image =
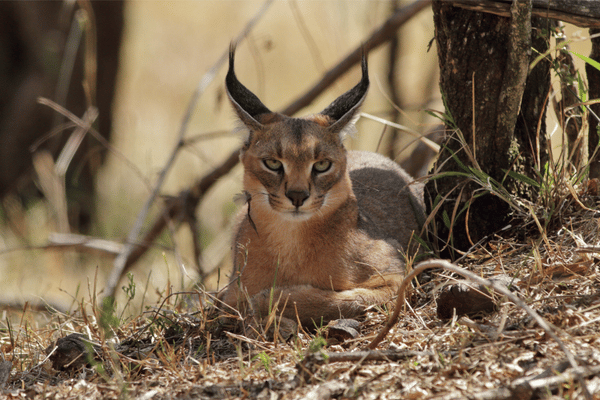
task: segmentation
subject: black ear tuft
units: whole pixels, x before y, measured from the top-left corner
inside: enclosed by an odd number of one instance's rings
[[[235,74],[234,69],[235,44],[232,42],[230,46],[229,59],[229,69],[226,78],[226,89],[230,99],[240,119],[247,125],[260,125],[257,120],[257,116],[263,114],[271,112],[255,95],[242,84],[240,83]]]
[[[352,122],[367,93],[369,85],[367,58],[363,47],[362,59],[361,62],[362,76],[361,81],[354,87],[336,99],[327,107],[321,113],[334,121],[330,127],[331,130],[338,132],[342,131],[347,125]]]

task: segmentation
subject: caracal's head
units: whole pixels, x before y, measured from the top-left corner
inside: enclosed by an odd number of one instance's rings
[[[346,151],[342,143],[345,133],[352,128],[360,106],[366,95],[369,84],[366,58],[363,53],[362,66],[362,78],[360,83],[334,101],[320,113],[300,118],[292,118],[269,110],[257,97],[238,81],[234,72],[234,45],[230,50],[229,69],[226,79],[227,92],[237,114],[249,134],[240,153],[244,169],[244,189],[249,197],[250,207],[254,210],[269,214],[275,213],[291,221],[302,221],[317,216],[323,216],[334,210],[352,195],[351,185],[346,168]]]

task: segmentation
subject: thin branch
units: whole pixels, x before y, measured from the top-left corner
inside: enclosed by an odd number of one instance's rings
[[[56,172],[56,165],[51,155],[48,151],[34,153],[33,160],[33,166],[38,179],[39,185],[42,192],[51,206],[56,223],[56,227],[60,232],[65,233],[69,232],[68,212],[64,177],[59,176]]]
[[[55,99],[56,103],[62,106],[65,106],[70,83],[72,78],[72,74],[78,50],[80,45],[82,33],[82,25],[85,18],[83,10],[77,10],[71,22],[71,26],[64,49],[65,49],[61,65],[55,92]],[[64,116],[60,114],[56,114],[54,120],[53,126],[55,127],[61,123]]]
[[[397,130],[405,132],[419,140],[425,145],[436,153],[440,152],[440,145],[439,145],[424,135],[407,127],[370,114],[364,112],[360,112],[360,117],[364,117],[388,126],[392,127]]]
[[[313,87],[301,97],[282,111],[283,114],[290,115],[294,114],[311,103],[315,98],[346,72],[353,66],[359,63],[363,50],[367,52],[380,46],[388,41],[396,35],[397,29],[422,10],[431,5],[431,0],[416,0],[395,12],[383,25],[372,33],[363,45],[359,46],[334,67],[327,72]]]
[[[418,351],[404,349],[400,350],[385,350],[377,351],[373,350],[369,351],[335,352],[329,352],[325,354],[317,353],[308,354],[303,361],[304,363],[327,364],[334,362],[348,362],[371,361],[391,361],[393,362],[406,360],[413,357],[422,356],[431,356],[434,354],[430,351]]]
[[[84,123],[84,126],[77,126],[73,132],[67,140],[56,161],[55,172],[60,178],[64,180],[68,168],[74,156],[99,114],[96,107],[90,106],[81,119]]]
[[[121,243],[109,240],[92,237],[78,234],[67,234],[54,232],[49,234],[48,241],[49,245],[45,248],[73,248],[78,250],[89,251],[91,250],[100,252],[111,255],[119,255],[123,250],[125,246]]]
[[[302,36],[303,36],[317,68],[321,72],[326,70],[326,68],[320,53],[316,42],[307,26],[304,18],[299,8],[296,0],[289,0],[289,5],[298,27]]]
[[[505,386],[477,393],[473,393],[468,397],[472,399],[501,400],[508,400],[518,398],[533,398],[533,392],[537,390],[544,389],[554,390],[560,387],[561,385],[570,383],[579,378],[589,378],[600,374],[600,367],[596,366],[592,367],[581,367],[564,371],[555,371],[552,376],[537,377],[522,379],[518,379]],[[435,399],[456,398],[454,394]]]
[[[123,252],[115,259],[113,269],[105,287],[105,296],[114,296],[115,289],[122,274],[135,247],[134,243],[137,239],[141,231],[144,222],[151,207],[159,193],[168,172],[171,168],[181,147],[185,145],[184,136],[190,121],[191,117],[199,99],[209,85],[214,79],[220,69],[226,62],[228,55],[228,50],[223,53],[219,59],[207,73],[201,79],[188,104],[188,107],[182,121],[179,131],[177,143],[170,156],[165,166],[160,173],[150,197],[147,199],[127,237],[126,246]],[[266,0],[256,14],[247,24],[235,40],[235,42],[241,41],[251,30],[254,26],[266,12],[274,0]]]
[[[210,173],[197,181],[191,189],[183,191],[176,197],[171,198],[166,202],[165,209],[162,214],[155,221],[152,226],[147,232],[141,242],[146,245],[133,244],[133,249],[130,254],[118,280],[132,267],[147,250],[149,246],[162,232],[167,225],[167,220],[177,219],[188,210],[194,210],[197,206],[204,195],[216,181],[227,174],[236,166],[239,161],[239,150],[236,150],[218,167]],[[204,271],[205,274],[211,271]]]
[[[370,35],[363,45],[359,46],[349,55],[325,74],[323,78],[302,96],[282,110],[281,114],[293,115],[314,100],[325,90],[354,65],[359,62],[363,47],[367,49],[372,49],[384,43],[395,35],[397,29],[420,11],[427,7],[431,4],[431,0],[417,0],[412,3],[400,9],[379,28]],[[161,234],[166,225],[166,219],[172,219],[179,215],[186,210],[194,210],[201,200],[205,192],[220,178],[228,173],[239,161],[239,148],[233,151],[222,164],[210,173],[196,182],[192,188],[181,193],[167,204],[161,216],[156,219],[142,241],[144,243],[150,243]],[[128,247],[119,257],[119,263],[115,260],[113,268],[105,289],[106,295],[113,295],[119,280],[146,251],[148,247],[136,245],[137,233],[133,240],[128,240]],[[142,229],[138,227],[137,234]]]
[[[397,78],[399,74],[398,69],[398,57],[400,44],[401,44],[397,33],[390,41],[388,52],[388,66],[387,81],[390,100],[393,105],[390,112],[389,119],[395,123],[399,123],[400,111],[405,106],[401,103],[400,96],[400,91],[398,87],[400,82]],[[397,155],[395,148],[399,135],[398,129],[393,129],[390,133],[390,138],[386,149],[384,152],[390,159],[395,160]],[[396,11],[399,7],[399,0],[392,0],[392,11]]]
[[[84,12],[80,14],[82,23],[84,21],[84,38],[85,42],[83,59],[84,63],[83,70],[84,74],[84,78],[82,83],[88,107],[92,106],[96,107],[97,81],[97,71],[98,67],[97,58],[97,27],[94,12],[91,1],[78,0],[78,5]]]
[[[88,129],[90,134],[103,146],[107,149],[130,168],[147,187],[151,186],[139,168],[134,164],[120,151],[113,146],[96,130],[80,118],[62,106],[51,100],[43,97],[38,98],[38,103],[49,107],[55,111],[61,114],[72,122],[77,127]],[[72,127],[71,124],[64,124],[55,128],[48,134],[34,143],[30,148],[33,153],[45,140],[56,134],[60,133],[60,129],[68,129]]]

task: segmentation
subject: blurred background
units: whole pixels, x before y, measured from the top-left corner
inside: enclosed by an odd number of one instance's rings
[[[113,267],[114,253],[57,245],[54,234],[81,234],[106,241],[119,251],[176,145],[186,109],[199,82],[227,50],[230,43],[265,3],[261,1],[176,1],[78,2],[0,2],[0,32],[6,39],[0,47],[0,118],[0,299],[1,303],[47,302],[67,310],[73,301],[90,300],[93,291],[100,292]],[[272,110],[281,110],[313,86],[332,67],[362,43],[399,8],[412,1],[317,1],[276,0],[267,8],[236,52],[237,77]],[[202,284],[210,291],[227,283],[232,224],[238,206],[233,199],[241,189],[242,170],[238,165],[211,188],[195,212],[198,229],[194,234],[184,225],[171,224],[131,270],[138,294],[135,305],[152,304],[167,292],[190,289],[198,283],[199,267],[208,276]],[[369,54],[371,86],[363,111],[404,125],[425,134],[439,122],[424,110],[444,111],[438,89],[438,69],[431,9],[427,6],[398,31],[394,44],[387,43]],[[166,196],[176,196],[222,163],[242,143],[223,85],[227,65],[223,64],[195,106],[184,137],[188,142],[180,149],[142,229],[143,233],[160,215]],[[346,140],[347,148],[382,152],[402,163],[415,147],[414,138],[362,117],[357,124],[358,133]],[[103,138],[110,141],[110,149],[89,132],[77,146],[77,129],[50,106],[36,103],[38,95],[53,100],[81,119],[94,117],[88,110],[91,92],[100,115],[92,125]],[[360,80],[360,69],[355,66],[298,115],[318,112]],[[193,234],[203,248],[200,261],[194,255]],[[583,54],[589,54],[589,41],[573,45]],[[123,279],[117,289],[117,300],[123,304]],[[96,42],[97,60],[92,61]],[[577,36],[578,28],[568,28]]]

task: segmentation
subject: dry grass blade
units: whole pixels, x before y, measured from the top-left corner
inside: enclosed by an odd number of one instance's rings
[[[437,153],[440,149],[439,145],[423,135],[407,127],[387,120],[364,112],[362,112],[359,116],[373,120],[396,129],[407,133],[419,140],[431,149]]]

